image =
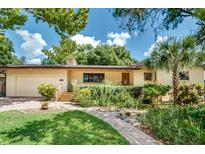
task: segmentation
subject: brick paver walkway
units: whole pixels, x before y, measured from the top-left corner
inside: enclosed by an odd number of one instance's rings
[[[135,145],[152,145],[156,144],[156,140],[154,139],[150,136],[145,133],[138,128],[132,126],[128,123],[122,120],[117,117],[117,112],[110,112],[106,111],[100,112],[102,111],[97,111],[86,109],[85,112],[87,112],[103,120],[108,123],[114,128],[123,136],[128,140],[130,144]]]

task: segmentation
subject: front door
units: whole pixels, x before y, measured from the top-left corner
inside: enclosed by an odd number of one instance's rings
[[[122,85],[130,85],[130,78],[129,73],[122,73]]]

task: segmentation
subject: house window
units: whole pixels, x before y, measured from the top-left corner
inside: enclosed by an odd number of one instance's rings
[[[152,73],[148,72],[149,73],[144,73],[144,80],[147,81],[152,81]]]
[[[84,73],[83,76],[83,82],[102,82],[104,79],[104,73]]]
[[[189,71],[183,71],[179,72],[179,79],[182,80],[189,80]]]

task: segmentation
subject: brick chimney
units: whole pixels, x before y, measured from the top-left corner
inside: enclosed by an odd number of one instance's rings
[[[68,58],[66,61],[66,65],[77,65],[77,60],[76,62],[75,58],[71,57],[72,58]]]

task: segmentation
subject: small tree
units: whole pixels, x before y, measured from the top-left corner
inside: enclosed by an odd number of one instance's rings
[[[172,37],[156,43],[152,53],[150,57],[146,58],[144,61],[145,66],[150,69],[161,69],[169,71],[173,72],[172,73],[172,78],[173,94],[174,102],[176,103],[178,93],[179,81],[179,71],[185,68],[190,68],[192,67],[201,65],[204,59],[204,53],[202,52],[198,52],[196,46],[196,42],[194,38],[189,36],[181,40],[177,40],[177,39]]]

